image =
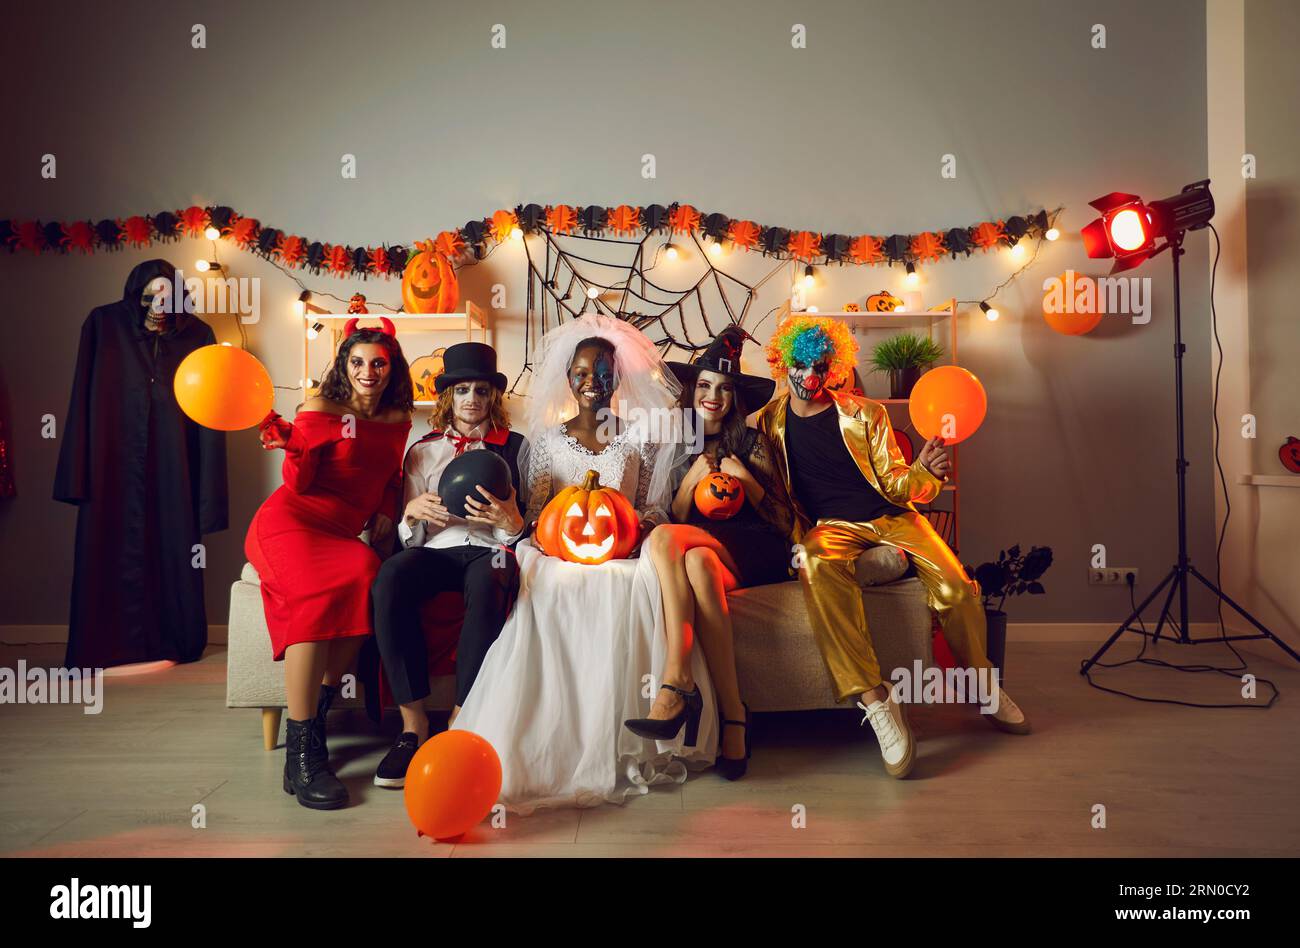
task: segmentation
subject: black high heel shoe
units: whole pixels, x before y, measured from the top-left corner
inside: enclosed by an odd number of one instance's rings
[[[630,719],[625,721],[625,726],[635,734],[643,738],[664,741],[674,740],[685,724],[685,729],[684,746],[695,746],[697,740],[699,722],[703,707],[702,696],[697,684],[691,693],[668,684],[664,684],[660,687],[683,697],[683,707],[674,717],[666,719]]]
[[[722,735],[720,734],[720,743],[719,754],[715,761],[715,768],[726,780],[735,781],[744,776],[747,770],[747,763],[753,753],[750,742],[750,711],[747,704],[742,703],[745,709],[745,721],[738,721],[722,718],[720,713],[720,731],[724,730],[727,725],[739,726],[745,728],[745,756],[739,759],[726,757],[721,754],[721,745]]]

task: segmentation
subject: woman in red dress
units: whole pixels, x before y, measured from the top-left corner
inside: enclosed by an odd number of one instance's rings
[[[245,553],[258,572],[275,661],[284,660],[288,713],[283,789],[311,809],[332,809],[347,805],[347,790],[329,768],[324,719],[343,673],[350,667],[363,638],[371,634],[369,591],[381,563],[378,554],[357,536],[368,526],[375,547],[390,535],[401,495],[401,468],[413,410],[413,391],[408,365],[395,338],[392,322],[383,318],[384,329],[358,329],[351,319],[334,363],[322,381],[319,396],[306,399],[291,425],[273,412],[261,424],[261,440],[266,449],[284,448],[283,483],[256,512],[245,538]]]

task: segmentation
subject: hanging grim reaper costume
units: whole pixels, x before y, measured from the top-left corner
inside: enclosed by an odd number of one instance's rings
[[[142,296],[155,278],[174,279],[175,266],[156,258],[132,269],[120,301],[93,309],[83,324],[68,412],[63,423],[53,499],[79,506],[66,666],[103,667],[161,659],[189,662],[199,658],[208,641],[202,569],[193,565],[201,535],[226,529],[228,513],[224,433],[204,428],[184,415],[176,401],[172,385],[178,364],[192,351],[215,342],[214,330],[178,305],[168,307],[157,332],[147,328]]]

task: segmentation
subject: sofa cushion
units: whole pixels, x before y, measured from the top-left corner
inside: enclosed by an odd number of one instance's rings
[[[874,586],[887,584],[899,579],[908,571],[910,564],[906,554],[896,547],[877,545],[867,549],[857,559],[855,565],[856,580],[863,586]]]
[[[810,624],[805,597],[800,582],[792,581],[736,590],[727,596],[734,631],[737,674],[742,694],[753,711],[791,711],[838,707],[827,671]],[[863,600],[867,623],[883,676],[888,680],[895,668],[910,667],[919,658],[925,667],[932,665],[931,619],[923,584],[915,577],[863,589]]]

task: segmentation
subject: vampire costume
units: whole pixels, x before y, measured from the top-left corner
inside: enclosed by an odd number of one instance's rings
[[[83,323],[69,408],[64,422],[53,498],[79,507],[66,665],[70,667],[105,667],[152,660],[195,661],[201,656],[207,641],[203,570],[193,565],[200,536],[227,528],[228,506],[224,433],[199,426],[181,411],[174,396],[173,379],[179,363],[195,349],[216,343],[212,328],[185,310],[182,293],[167,295],[170,312],[157,312],[143,300],[156,279],[180,280],[174,266],[159,258],[135,266],[127,279],[122,300],[93,309]]]
[[[485,657],[505,624],[518,592],[519,569],[513,552],[505,551],[525,535],[526,524],[516,533],[454,517],[445,525],[399,517],[398,530],[404,549],[384,562],[372,588],[375,636],[386,680],[397,703],[407,705],[428,697],[429,656],[420,608],[440,591],[462,592],[465,610],[456,650],[456,707],[463,705]],[[436,429],[412,445],[404,461],[404,506],[425,492],[437,492],[443,472],[453,460],[468,451],[487,450],[505,459],[520,516],[525,512],[518,460],[527,440],[519,433],[495,423],[490,408],[481,437],[463,435],[448,418],[445,430]],[[467,341],[447,348],[443,371],[434,382],[442,403],[451,395],[446,391],[460,382],[485,381],[491,385],[494,402],[508,384],[505,376],[496,370],[496,352],[488,345]],[[407,768],[417,748],[417,734],[404,732],[376,770],[375,785],[393,788],[402,787]]]

